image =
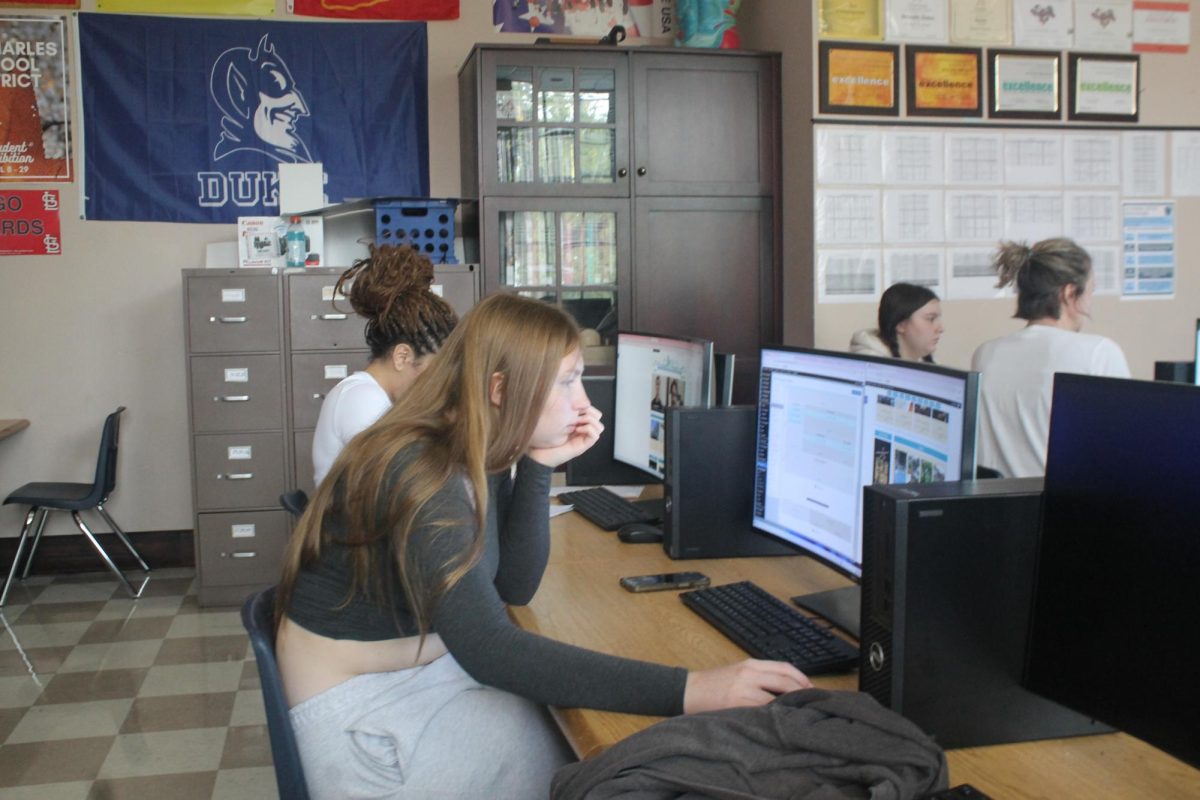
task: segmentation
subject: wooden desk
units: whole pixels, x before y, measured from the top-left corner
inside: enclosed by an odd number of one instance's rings
[[[30,423],[28,419],[0,419],[0,441],[28,427]]]
[[[847,579],[809,559],[800,557],[707,560],[684,562],[670,560],[658,545],[625,545],[572,512],[553,520],[550,564],[538,594],[529,606],[512,610],[513,617],[523,628],[578,645],[624,656],[702,669],[746,658],[743,651],[682,605],[675,592],[630,593],[617,586],[620,576],[695,569],[709,575],[714,585],[749,578],[780,598],[847,585]],[[1124,733],[947,751],[952,784],[969,783],[995,798],[1191,798],[1200,797],[1200,771]],[[578,755],[589,758],[617,741],[652,724],[657,718],[591,710],[555,709],[555,717]],[[824,688],[857,690],[857,675],[816,677],[813,683]]]

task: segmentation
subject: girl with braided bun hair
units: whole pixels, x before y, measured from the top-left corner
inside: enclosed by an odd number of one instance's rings
[[[1032,244],[1002,242],[992,262],[999,278],[998,287],[1015,285],[1017,293],[1016,317],[1027,322],[1021,329],[980,345],[973,355],[972,369],[981,372],[978,411],[977,463],[998,470],[1007,477],[1034,477],[1045,473],[1045,468],[1054,375],[1059,372],[1127,378],[1131,373],[1121,348],[1109,338],[1080,332],[1086,320],[1090,320],[1095,280],[1091,259],[1087,251],[1068,238],[1052,238]]]
[[[333,296],[346,296],[355,312],[367,319],[364,336],[372,355],[367,367],[341,380],[324,399],[314,436],[312,452],[315,484],[321,483],[340,451],[354,436],[378,420],[412,384],[457,323],[457,315],[447,302],[430,290],[434,277],[434,265],[421,253],[407,246],[372,245],[369,257],[358,261],[339,277]]]

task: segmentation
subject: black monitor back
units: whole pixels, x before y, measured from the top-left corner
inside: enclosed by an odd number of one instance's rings
[[[596,444],[579,456],[567,462],[565,480],[568,485],[634,485],[658,483],[658,479],[645,471],[615,460],[613,456],[615,421],[615,379],[613,375],[590,376],[586,374],[583,378],[584,387],[593,406],[600,411],[605,429]]]
[[[1055,379],[1045,481],[1044,520],[1028,669],[1030,688],[1098,718],[1200,767],[1200,738],[1196,717],[1200,709],[1200,688],[1194,658],[1185,656],[1200,638],[1200,394],[1200,388],[1178,384],[1059,374]]]

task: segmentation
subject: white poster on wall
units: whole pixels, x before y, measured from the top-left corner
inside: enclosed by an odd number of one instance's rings
[[[886,37],[888,41],[943,44],[948,42],[948,0],[888,0],[886,7]]]
[[[993,261],[996,251],[995,247],[969,247],[958,248],[952,247],[946,249],[946,270],[947,274],[946,297],[950,299],[992,299],[1013,296],[1014,292],[1011,287],[1000,288],[996,286],[998,278]]]
[[[1120,137],[1116,134],[1079,132],[1066,134],[1064,142],[1065,163],[1064,168],[1064,185],[1068,187],[1099,186],[1119,186],[1121,181],[1120,158]]]
[[[1171,194],[1176,197],[1200,195],[1200,132],[1192,131],[1176,131],[1171,134]]]
[[[899,282],[914,284],[928,288],[940,296],[945,296],[944,279],[944,251],[939,248],[922,248],[918,249],[884,249],[883,287],[887,287]]]
[[[824,185],[835,184],[879,184],[882,180],[881,133],[876,129],[846,126],[817,126],[816,136],[815,163],[817,182]]]
[[[1058,50],[1070,49],[1072,45],[1073,6],[1070,0],[1013,0],[1013,47]]]
[[[843,190],[819,189],[816,194],[816,240],[818,244],[861,245],[865,243],[877,244],[881,241],[880,190]]]
[[[1132,48],[1132,0],[1075,0],[1074,25],[1074,49],[1079,51],[1096,52],[1130,52]]]
[[[1157,131],[1127,131],[1122,133],[1122,194],[1128,196],[1163,197],[1166,193],[1166,133]]]
[[[913,189],[909,190],[886,190],[883,194],[883,238],[885,244],[924,244],[944,241],[943,191]]]
[[[877,249],[833,249],[823,248],[817,251],[817,294],[819,303],[842,303],[873,302],[878,300],[881,263],[881,251]]]
[[[1063,142],[1061,134],[1050,134],[1022,132],[1005,134],[1005,183],[1010,186],[1058,186],[1062,184],[1063,166]]]
[[[944,183],[944,165],[945,155],[943,133],[936,131],[891,129],[883,134],[883,180],[885,184],[918,184],[940,186]]]

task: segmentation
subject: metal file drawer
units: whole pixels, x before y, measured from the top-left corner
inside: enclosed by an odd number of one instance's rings
[[[282,358],[278,355],[223,355],[193,356],[190,361],[193,430],[197,433],[224,431],[278,429],[284,428],[282,393]]]
[[[344,377],[366,367],[370,358],[369,350],[325,353],[292,354],[291,398],[293,418],[292,423],[294,429],[315,428],[324,398]]]
[[[279,506],[279,495],[286,490],[283,432],[199,434],[195,438],[195,473],[197,510],[209,510]]]
[[[291,343],[291,350],[350,349],[362,349],[365,343],[364,330],[366,319],[355,314],[348,299],[337,297],[335,308],[333,290],[341,271],[339,271],[332,274],[315,274],[289,275],[287,285]]]
[[[190,352],[230,352],[277,351],[281,349],[279,280],[275,275],[238,274],[234,271],[224,271],[218,274],[186,277],[186,300],[188,319]]]
[[[297,488],[306,492],[311,500],[315,490],[314,473],[312,455],[314,430],[300,430],[294,432],[294,458],[295,484]]]
[[[288,537],[288,512],[281,510],[199,514],[197,521],[197,536],[201,573],[206,585],[274,584],[279,580],[283,553]]]

